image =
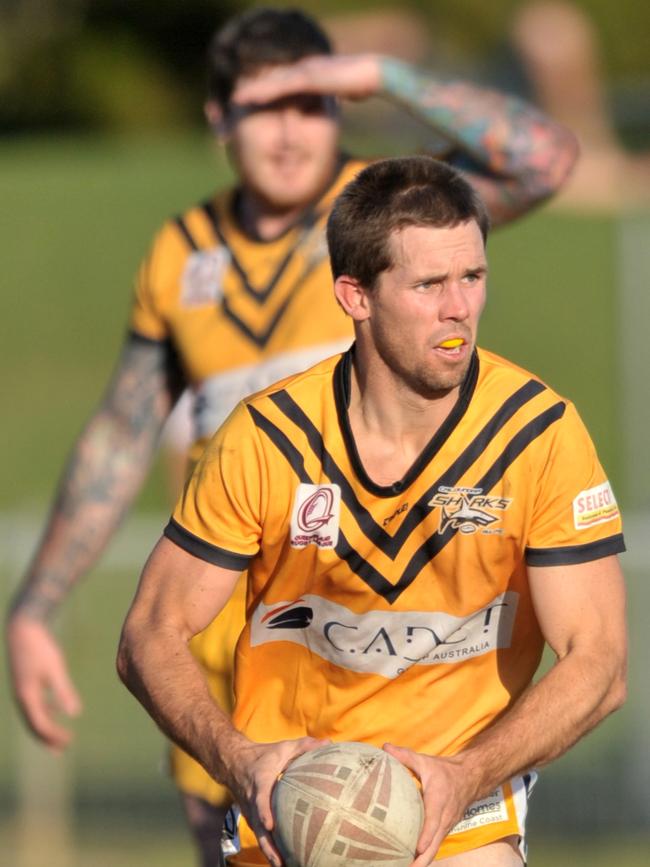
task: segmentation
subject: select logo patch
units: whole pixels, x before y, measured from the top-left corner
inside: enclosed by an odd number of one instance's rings
[[[316,485],[303,483],[298,486],[295,496],[291,522],[291,547],[302,548],[313,543],[321,548],[334,548],[338,541],[340,514],[340,487],[336,485]]]
[[[619,511],[610,483],[605,482],[597,486],[580,492],[573,501],[574,526],[578,530],[586,529],[595,525],[618,519]]]

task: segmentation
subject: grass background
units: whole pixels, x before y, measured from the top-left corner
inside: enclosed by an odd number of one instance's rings
[[[0,604],[5,601],[35,543],[35,534],[73,438],[99,397],[97,389],[107,381],[124,332],[133,272],[160,222],[228,180],[228,166],[203,137],[158,139],[19,139],[0,143],[0,187],[3,192],[0,392],[3,397],[0,526],[2,547]],[[11,867],[94,865],[185,865],[193,861],[173,789],[161,769],[163,744],[153,725],[113,675],[113,659],[122,618],[131,598],[139,569],[162,526],[167,510],[164,477],[157,466],[125,528],[87,583],[73,595],[58,624],[86,708],[74,743],[63,760],[50,758],[24,735],[4,685],[0,693],[0,726],[5,734],[0,751],[0,847]],[[572,215],[545,209],[497,233],[490,240],[489,300],[479,342],[529,368],[577,403],[620,496],[625,499],[617,393],[621,374],[618,353],[616,219],[608,217]],[[648,703],[643,661],[648,615],[648,568],[628,571],[632,601],[633,697],[628,707],[544,775],[534,796],[531,824],[532,865],[646,865],[649,848],[648,793],[637,746],[647,737]],[[563,819],[566,804],[580,798],[586,804],[569,829]]]

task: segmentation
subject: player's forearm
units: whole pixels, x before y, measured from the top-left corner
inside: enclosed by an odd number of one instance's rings
[[[577,159],[577,141],[571,132],[519,98],[462,82],[444,82],[392,58],[382,58],[380,62],[382,86],[385,95],[422,119],[453,147],[466,153],[472,160],[494,176],[520,180],[521,188],[507,190],[510,196],[518,194],[535,201],[547,196],[560,187]]]
[[[142,427],[136,434],[108,412],[99,412],[90,422],[77,442],[65,472],[42,540],[30,567],[14,598],[12,613],[43,621],[47,620],[81,577],[96,561],[130,505],[141,485],[151,460],[162,420],[152,421]]]
[[[496,723],[476,738],[469,747],[452,759],[461,766],[462,774],[473,780],[473,800],[485,795],[508,778],[548,763],[561,755],[625,701],[626,653],[619,648],[611,648],[611,654],[603,648],[591,652],[571,651],[536,684],[529,688],[508,712]]]
[[[214,778],[232,788],[233,784],[232,770],[236,765],[237,752],[251,743],[234,728],[229,718],[216,704],[209,694],[204,674],[192,656],[185,641],[170,626],[129,616],[124,627],[117,656],[117,670],[123,683],[141,704],[164,734],[200,762]]]

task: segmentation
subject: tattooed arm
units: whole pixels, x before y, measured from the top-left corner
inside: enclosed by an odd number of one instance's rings
[[[70,732],[56,721],[57,711],[76,716],[80,709],[80,700],[68,675],[63,655],[47,625],[54,612],[83,574],[91,568],[108,542],[144,481],[161,428],[182,388],[182,378],[168,343],[149,342],[132,335],[127,340],[112,381],[102,402],[85,427],[75,445],[64,473],[42,541],[11,606],[7,627],[8,654],[16,699],[27,724],[35,734],[54,750],[63,748],[71,737]]]
[[[395,59],[374,55],[310,57],[291,65],[275,67],[259,77],[241,80],[233,95],[233,101],[240,104],[269,102],[295,93],[316,92],[351,99],[362,99],[374,95],[382,96],[398,104],[423,121],[446,143],[452,160],[457,161],[484,198],[494,225],[510,221],[546,199],[562,186],[577,159],[578,151],[577,141],[571,132],[519,98],[463,82],[445,82]]]
[[[557,191],[568,176],[578,156],[577,141],[571,132],[519,98],[462,82],[443,83],[396,60],[385,58],[380,61],[384,94],[430,124],[441,138],[447,140],[453,149],[452,158],[460,156],[460,164],[487,204],[493,224],[500,224],[516,218]]]

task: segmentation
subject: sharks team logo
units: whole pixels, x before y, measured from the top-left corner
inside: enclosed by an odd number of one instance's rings
[[[512,499],[508,498],[485,495],[481,488],[447,487],[441,485],[427,505],[434,507],[439,507],[441,511],[438,533],[441,534],[450,529],[466,534],[473,534],[480,530],[484,534],[502,534],[502,529],[491,526],[500,521],[502,512],[510,506]]]

